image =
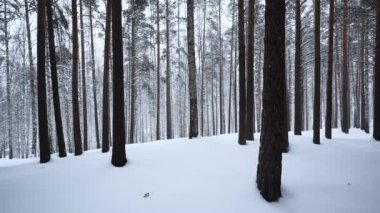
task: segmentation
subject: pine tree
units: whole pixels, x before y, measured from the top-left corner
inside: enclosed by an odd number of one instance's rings
[[[376,40],[375,61],[375,67],[374,80],[375,78],[374,87],[374,96],[375,94],[374,101],[374,123],[373,138],[378,141],[380,141],[380,28],[378,27],[376,29]],[[380,2],[376,0],[376,26],[379,26],[380,26]]]
[[[342,132],[346,133],[347,135],[349,132],[349,100],[349,81],[348,60],[348,34],[347,30],[348,26],[348,4],[347,0],[343,0],[344,7],[343,10],[343,33],[342,31],[343,37],[343,48],[342,81],[342,119],[341,124]]]
[[[73,53],[72,58],[72,97],[73,119],[73,124],[74,146],[75,147],[74,154],[76,155],[81,155],[82,153],[82,144],[81,140],[80,121],[79,108],[78,91],[78,37],[77,14],[77,2],[76,0],[72,0],[72,43],[73,41],[72,49]]]
[[[246,145],[246,90],[245,83],[246,85],[245,72],[245,48],[244,21],[244,1],[242,0],[238,0],[238,9],[239,35],[238,33],[239,41],[239,95],[240,93],[239,102],[239,130],[238,143],[241,145]]]
[[[55,124],[56,126],[57,140],[59,152],[59,157],[66,157],[66,153],[64,137],[63,130],[61,112],[60,101],[59,90],[59,86],[57,73],[56,58],[55,46],[54,33],[52,13],[52,0],[47,0],[46,8],[47,14],[48,27],[49,47],[50,62],[51,72],[51,76],[53,93],[54,109]]]
[[[327,139],[331,139],[332,131],[332,95],[333,73],[333,49],[334,41],[333,37],[334,33],[334,0],[329,0],[330,5],[329,14],[329,25],[328,46],[328,67],[326,93],[326,110],[325,131],[325,136]]]
[[[110,124],[109,101],[109,69],[110,51],[110,47],[111,43],[110,39],[111,35],[111,15],[112,1],[108,0],[106,4],[106,18],[105,41],[104,53],[103,84],[103,119],[102,142],[102,152],[104,153],[109,151],[110,139]]]
[[[170,63],[171,63],[170,58],[170,30],[169,9],[169,2],[170,1],[166,0],[166,49],[166,111],[167,117],[166,115],[167,123],[167,139],[173,139],[172,126],[171,97],[171,82]]]
[[[247,63],[247,117],[247,130],[246,140],[254,140],[255,119],[255,115],[254,111],[255,107],[254,96],[254,37],[255,7],[255,0],[249,0],[248,29],[248,40]]]
[[[50,159],[50,149],[48,133],[47,105],[46,100],[46,86],[45,63],[45,22],[46,18],[45,13],[45,7],[46,3],[45,0],[38,0],[38,15],[37,19],[38,23],[37,30],[37,62],[38,96],[38,111],[39,129],[40,163],[47,163]]]
[[[160,13],[159,0],[156,0],[156,7],[157,13],[156,11],[157,37],[157,89],[156,93],[157,91],[156,115],[156,140],[160,140]]]
[[[278,200],[281,195],[282,145],[288,138],[286,127],[287,124],[283,113],[286,109],[287,105],[286,101],[285,60],[285,0],[266,0],[265,11],[265,36],[264,76],[263,99],[262,129],[261,134],[260,143],[259,160],[257,172],[257,185],[263,198],[270,202]]]
[[[315,7],[314,34],[314,45],[315,49],[314,70],[315,73],[314,78],[314,106],[313,111],[314,109],[313,120],[313,143],[316,144],[320,144],[320,77],[321,68],[320,49],[320,0],[316,0],[314,1]]]
[[[296,0],[296,22],[295,49],[295,72],[294,87],[295,91],[294,92],[295,96],[294,119],[295,119],[294,124],[294,134],[297,135],[301,135],[302,126],[303,112],[302,93],[303,95],[302,84],[303,80],[302,79],[302,67],[301,63],[302,51],[301,47],[302,41],[302,37],[301,10],[301,5],[300,0]]]
[[[124,74],[123,67],[123,51],[122,28],[122,7],[121,0],[114,0],[112,4],[112,31],[113,47],[112,45],[113,53],[113,135],[112,164],[116,167],[121,167],[125,165],[127,161],[125,149],[126,136],[125,131],[124,101],[124,89],[123,78]]]
[[[194,138],[198,136],[198,115],[197,96],[196,73],[196,69],[194,35],[194,0],[187,0],[187,32],[188,52],[188,56],[189,78],[189,83],[190,105],[190,120],[189,139]]]

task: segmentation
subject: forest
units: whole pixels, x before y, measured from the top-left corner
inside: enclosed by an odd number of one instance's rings
[[[282,195],[282,167],[286,167],[285,157],[297,151],[298,142],[322,147],[337,140],[344,141],[361,136],[379,155],[380,128],[380,1],[372,0],[120,0],[0,0],[0,162],[37,159],[43,165],[53,165],[61,158],[73,163],[77,155],[86,157],[97,150],[108,158],[101,158],[116,167],[129,167],[129,147],[134,150],[144,142],[187,140],[197,146],[199,140],[211,141],[218,138],[248,149],[252,143],[257,144],[255,159],[255,174],[250,176],[262,197],[268,202],[277,201]],[[137,163],[137,159],[131,158],[133,163]]]

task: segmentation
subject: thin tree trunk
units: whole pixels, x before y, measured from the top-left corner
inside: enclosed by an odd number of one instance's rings
[[[106,22],[105,37],[104,60],[104,64],[103,91],[103,120],[102,143],[102,152],[108,152],[110,143],[110,127],[109,100],[109,73],[110,47],[111,43],[110,39],[111,29],[111,15],[112,1],[107,1],[106,8]]]
[[[98,150],[100,148],[99,129],[98,113],[97,100],[97,82],[95,74],[95,61],[94,44],[93,25],[92,12],[93,8],[92,7],[93,2],[91,1],[90,2],[89,14],[90,28],[91,48],[91,67],[92,71],[93,87],[94,108],[95,129],[96,141],[96,146]]]
[[[332,135],[332,95],[333,73],[333,48],[334,42],[333,38],[334,32],[334,0],[329,0],[330,5],[329,14],[329,25],[328,46],[328,67],[326,93],[326,110],[325,131],[325,136],[327,139],[331,139]]]
[[[249,0],[248,27],[248,40],[247,63],[247,109],[246,107],[247,112],[246,119],[247,119],[246,123],[247,127],[246,132],[246,140],[254,140],[255,122],[255,115],[254,111],[255,107],[254,96],[254,43],[255,37],[254,37],[255,7],[255,0]]]
[[[159,24],[160,26],[159,0],[157,0],[156,3],[157,12],[156,16],[157,28],[157,89],[156,93],[157,91],[156,115],[156,140],[160,140],[160,28]]]
[[[223,57],[223,46],[222,31],[221,8],[221,0],[219,0],[219,25],[218,29],[219,39],[219,69],[220,67],[219,74],[220,72],[219,81],[219,106],[220,126],[220,134],[224,134],[225,132],[225,122],[224,103],[224,76]]]
[[[233,4],[232,11],[233,9],[232,15],[231,34],[231,42],[230,61],[230,74],[229,93],[229,99],[228,118],[228,133],[232,133],[231,128],[231,118],[232,112],[231,108],[232,100],[232,93],[233,67],[233,63],[234,37],[235,31],[234,33],[235,25],[235,0],[233,0],[232,3]]]
[[[166,110],[167,130],[167,139],[172,139],[173,137],[172,129],[171,102],[171,79],[170,62],[171,64],[170,57],[170,31],[169,10],[169,2],[170,1],[166,0],[166,45],[167,43],[166,52]]]
[[[246,88],[245,83],[246,85],[245,72],[245,43],[244,38],[245,40],[244,29],[244,1],[242,0],[238,0],[238,11],[239,33],[239,131],[238,142],[241,146],[246,144]]]
[[[342,75],[342,103],[343,111],[341,127],[342,127],[342,132],[348,134],[349,132],[349,91],[349,87],[348,83],[349,79],[348,62],[348,37],[347,39],[348,17],[347,15],[348,11],[347,0],[343,0],[344,7],[343,10],[343,54]]]
[[[38,15],[37,20],[38,24],[37,29],[37,68],[38,90],[38,110],[39,130],[40,152],[40,163],[47,163],[50,159],[50,151],[48,131],[47,107],[46,98],[46,87],[45,64],[45,22],[46,18],[45,9],[46,4],[45,0],[38,0]]]
[[[201,122],[201,136],[204,136],[204,113],[205,91],[205,35],[206,17],[207,5],[207,1],[205,0],[204,3],[203,20],[202,39],[202,48],[201,46],[202,52],[201,67],[202,71],[201,82]]]
[[[134,135],[136,126],[135,121],[135,114],[136,108],[135,110],[136,100],[136,72],[135,68],[136,56],[136,49],[135,45],[136,41],[135,42],[136,32],[136,22],[134,17],[132,18],[131,29],[131,78],[131,108],[130,117],[131,115],[130,123],[131,127],[130,125],[129,143],[134,143],[134,139],[135,137]]]
[[[83,139],[84,151],[88,151],[88,133],[87,114],[87,100],[86,81],[86,67],[84,43],[84,38],[83,9],[83,5],[82,1],[84,0],[79,0],[80,2],[80,24],[81,32],[80,30],[81,38],[81,60],[82,76],[82,80],[83,106]]]
[[[78,37],[77,14],[77,2],[76,0],[72,0],[72,43],[73,41],[72,49],[73,53],[72,58],[73,61],[72,66],[72,96],[73,118],[73,128],[74,144],[75,148],[74,155],[81,155],[83,151],[82,150],[81,134],[80,127],[79,103],[78,96],[78,45]]]
[[[57,138],[59,153],[59,157],[66,157],[66,153],[64,137],[63,130],[61,112],[60,102],[59,89],[58,77],[57,72],[56,59],[54,33],[52,13],[52,0],[47,0],[46,4],[47,12],[48,29],[49,45],[50,65],[51,73],[51,77],[53,93],[54,109],[54,113],[56,129]]]
[[[314,2],[315,6],[314,35],[314,46],[315,50],[314,59],[314,73],[315,71],[314,78],[314,97],[313,118],[313,143],[316,144],[320,144],[320,116],[321,112],[320,95],[321,70],[320,47],[320,0],[315,0]]]

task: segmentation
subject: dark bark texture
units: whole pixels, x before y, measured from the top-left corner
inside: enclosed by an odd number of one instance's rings
[[[247,121],[246,138],[248,140],[254,140],[255,120],[255,115],[254,111],[255,107],[254,102],[254,39],[255,5],[255,0],[249,0],[248,29],[248,40],[247,63],[247,114],[246,123]]]
[[[321,69],[320,48],[320,0],[315,0],[314,2],[315,6],[314,35],[314,46],[315,50],[314,59],[314,66],[315,64],[314,71],[315,72],[314,79],[314,92],[313,125],[313,143],[316,144],[320,144],[320,87]]]
[[[332,138],[332,96],[333,74],[333,52],[334,38],[333,40],[334,32],[334,0],[329,0],[330,4],[329,15],[329,25],[328,46],[328,64],[326,94],[326,110],[325,131],[325,136],[328,140]]]
[[[374,123],[373,138],[378,141],[380,141],[380,2],[376,0],[376,27],[377,25],[376,32],[376,40],[375,61],[375,73],[374,80],[375,78],[374,91],[374,96],[375,94],[374,101]]]
[[[239,125],[238,142],[241,146],[246,144],[246,90],[245,67],[245,35],[244,30],[245,32],[244,25],[244,0],[238,0],[238,21],[239,25],[238,29],[239,49],[239,95],[240,93],[239,102]]]

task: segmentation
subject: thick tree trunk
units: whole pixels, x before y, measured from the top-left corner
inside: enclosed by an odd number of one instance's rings
[[[97,82],[95,74],[95,61],[94,44],[93,25],[92,12],[93,8],[92,7],[93,1],[90,1],[89,12],[90,29],[91,47],[91,67],[92,71],[93,87],[94,108],[94,112],[95,128],[96,144],[96,148],[99,149],[100,148],[99,129],[98,113],[97,100]]]
[[[343,110],[341,127],[343,132],[347,134],[349,133],[349,101],[349,84],[348,57],[348,40],[347,36],[348,20],[348,14],[347,16],[348,11],[347,0],[343,0],[344,7],[343,10],[343,52],[342,73],[342,104]]]
[[[111,163],[116,167],[121,167],[125,165],[127,161],[125,149],[126,138],[125,129],[124,97],[124,84],[123,57],[122,22],[122,7],[121,0],[114,0],[112,4],[112,33],[113,47],[112,45],[113,53],[113,141],[112,158]]]
[[[247,62],[247,106],[246,111],[247,109],[246,121],[247,125],[246,134],[246,140],[254,140],[255,120],[255,115],[254,111],[255,107],[254,96],[254,41],[254,37],[255,7],[255,0],[249,0],[248,27],[248,39]]]
[[[320,144],[320,116],[321,112],[320,95],[321,70],[320,47],[320,0],[314,0],[315,8],[314,33],[314,46],[315,50],[314,59],[314,92],[313,123],[313,143],[316,144]]]
[[[166,51],[166,101],[166,110],[167,130],[167,139],[172,139],[173,137],[172,129],[171,100],[171,79],[170,62],[171,64],[170,57],[170,31],[169,10],[169,4],[168,0],[166,0],[166,46],[167,44]]]
[[[13,159],[13,144],[12,131],[12,127],[11,102],[11,82],[10,69],[9,48],[9,44],[8,19],[7,15],[8,13],[7,4],[7,0],[4,0],[3,7],[4,5],[4,29],[5,45],[6,51],[5,49],[6,63],[6,87],[7,107],[7,114],[8,128],[8,141],[9,155],[9,159]]]
[[[331,139],[332,135],[332,97],[333,73],[333,49],[334,41],[333,37],[334,33],[334,0],[329,0],[330,5],[329,14],[329,25],[328,46],[328,64],[326,92],[326,110],[325,131],[325,136],[327,139]]]
[[[48,29],[49,45],[50,65],[53,95],[54,107],[54,113],[56,128],[57,140],[59,152],[59,157],[66,157],[66,153],[64,137],[63,130],[61,112],[59,92],[59,87],[57,71],[56,60],[55,46],[54,33],[52,13],[52,0],[47,0],[46,4],[47,12]]]
[[[374,96],[375,94],[374,101],[374,123],[373,138],[378,141],[380,141],[380,27],[376,27],[376,40],[375,61],[375,66],[374,81],[375,79],[374,86]],[[380,2],[376,0],[376,26],[380,26]]]
[[[261,132],[260,145],[259,160],[257,172],[257,185],[261,194],[266,200],[270,202],[278,200],[281,195],[282,145],[288,139],[288,135],[286,131],[286,123],[283,112],[286,111],[287,103],[286,105],[285,74],[285,0],[267,0],[265,8],[265,45],[264,68],[263,109],[262,121],[263,127]]]
[[[37,68],[38,90],[38,111],[39,129],[40,163],[47,163],[50,159],[50,150],[48,132],[47,105],[46,100],[46,87],[45,64],[45,22],[46,18],[45,13],[45,8],[46,4],[45,0],[38,0],[38,15],[37,20],[38,24],[37,29]]]
[[[300,0],[296,0],[296,25],[295,48],[295,73],[294,86],[295,90],[294,93],[295,97],[294,116],[295,121],[294,122],[294,134],[297,135],[301,135],[302,133],[302,123],[303,118],[302,114],[303,112],[302,107],[303,109],[302,97],[303,93],[302,88],[302,67],[301,62],[302,54],[301,43],[302,45],[301,16],[301,5]]]
[[[74,147],[75,145],[74,155],[81,155],[83,151],[82,150],[81,134],[80,127],[79,103],[78,96],[78,55],[79,57],[78,50],[78,37],[77,14],[77,2],[76,0],[72,0],[72,43],[73,41],[72,49],[73,53],[72,58],[72,96],[73,118],[73,125]]]
[[[187,0],[187,16],[188,14],[187,23],[187,32],[188,52],[188,56],[189,78],[189,83],[190,105],[190,122],[189,137],[190,139],[198,136],[198,116],[197,97],[196,74],[196,68],[194,40],[194,0]]]
[[[246,86],[245,71],[246,73],[245,66],[245,49],[244,18],[244,1],[242,0],[238,0],[238,11],[239,33],[239,131],[238,142],[241,146],[246,144]]]
[[[104,68],[103,73],[104,71],[103,82],[103,115],[102,145],[102,152],[108,152],[110,144],[110,127],[109,100],[109,69],[110,51],[110,47],[111,43],[110,39],[111,29],[111,15],[112,1],[107,1],[106,8],[106,22],[105,37],[104,60]]]

